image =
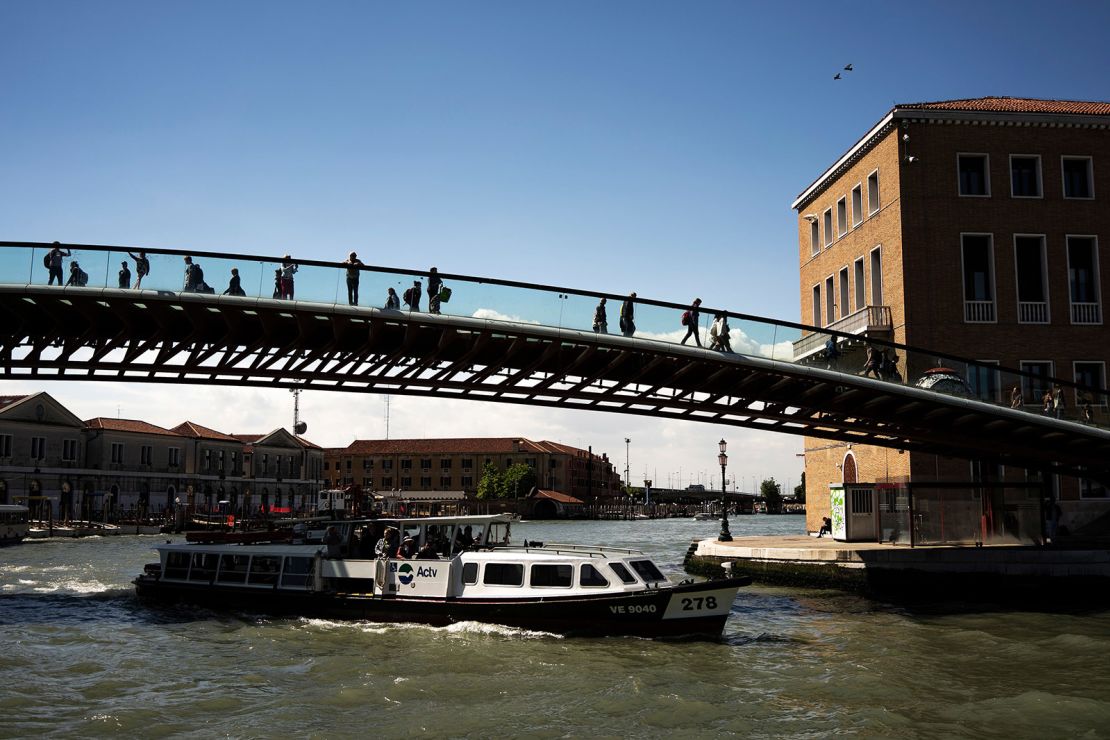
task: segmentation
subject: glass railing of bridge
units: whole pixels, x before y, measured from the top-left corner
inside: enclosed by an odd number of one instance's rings
[[[810,366],[967,397],[1037,413],[1044,412],[1046,391],[1051,397],[1048,415],[1088,423],[1106,423],[1108,398],[1105,389],[1085,389],[1060,380],[1013,372],[991,364],[970,362],[873,339],[819,330],[704,306],[700,309],[697,338],[705,349]],[[62,284],[69,283],[74,263],[87,277],[86,287],[118,288],[127,283],[130,288],[162,292],[211,294],[222,300],[285,300],[343,306],[349,304],[347,269],[339,264],[280,259],[113,248],[71,246],[62,262]],[[602,294],[445,274],[441,278],[451,297],[438,303],[442,315],[476,318],[495,326],[500,322],[533,324],[592,335],[596,310],[604,296],[607,334],[622,335],[622,306],[629,294]],[[385,309],[392,288],[401,312],[430,310],[429,279],[426,273],[376,267],[358,270],[358,306]],[[633,339],[671,345],[683,342],[694,348],[697,342],[681,320],[688,307],[635,297]],[[19,284],[46,284],[50,272],[44,263],[49,246],[0,245],[0,283]],[[202,281],[187,286],[186,255],[203,273]],[[712,327],[720,314],[726,315],[727,339]],[[420,295],[416,310],[403,300],[410,287]],[[140,277],[138,264],[145,258],[149,270]]]

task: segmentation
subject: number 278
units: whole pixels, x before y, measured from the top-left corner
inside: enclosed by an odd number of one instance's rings
[[[681,601],[683,611],[688,611],[707,609],[717,609],[717,601],[714,596],[704,597],[683,598]]]

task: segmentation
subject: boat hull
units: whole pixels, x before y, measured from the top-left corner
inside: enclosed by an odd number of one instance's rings
[[[627,593],[529,599],[491,599],[379,597],[368,594],[321,593],[272,589],[252,590],[199,583],[166,582],[145,574],[134,581],[139,597],[145,601],[181,606],[195,605],[222,610],[227,609],[284,616],[301,616],[389,622],[409,622],[441,626],[474,621],[573,636],[719,637],[739,588],[750,583],[750,578],[735,578],[686,584]]]

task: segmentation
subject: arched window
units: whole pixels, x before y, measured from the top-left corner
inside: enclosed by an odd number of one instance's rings
[[[853,453],[850,452],[845,455],[842,467],[843,479],[843,483],[857,483],[857,471],[856,462]]]

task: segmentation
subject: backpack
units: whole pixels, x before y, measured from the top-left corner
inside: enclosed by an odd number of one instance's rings
[[[452,294],[452,290],[448,287],[444,286],[440,291],[439,296],[439,300],[444,303],[449,302]]]
[[[198,287],[202,286],[204,282],[203,278],[204,276],[202,268],[199,264],[194,264],[191,275],[194,286]]]
[[[691,317],[690,311],[685,311],[681,316],[681,326],[689,326]]]
[[[136,271],[140,276],[144,276],[149,273],[149,261],[147,258],[143,258],[136,261]]]
[[[51,252],[47,252],[44,256],[43,263],[45,268],[50,269],[51,267]]]
[[[406,305],[412,305],[413,293],[414,289],[411,287],[404,291],[403,296],[403,300]]]
[[[83,270],[79,269],[76,284],[79,287],[86,287],[89,277],[87,273]]]

